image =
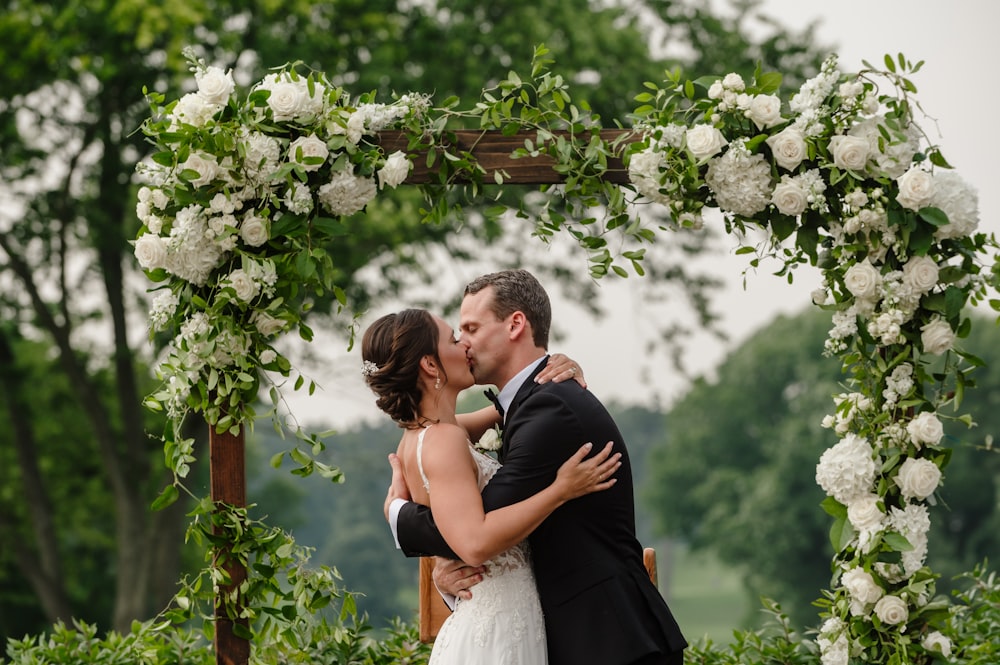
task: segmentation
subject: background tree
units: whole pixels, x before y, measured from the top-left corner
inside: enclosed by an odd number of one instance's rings
[[[180,547],[184,505],[152,515],[147,506],[163,482],[161,454],[141,406],[151,351],[145,340],[145,280],[136,269],[128,240],[136,235],[134,167],[148,152],[138,127],[148,111],[143,88],[174,94],[191,79],[180,52],[189,44],[210,63],[233,68],[241,84],[256,80],[265,68],[300,59],[358,91],[431,91],[439,101],[451,94],[474,99],[484,83],[529,60],[534,42],[547,41],[559,66],[607,124],[621,120],[644,79],[659,79],[662,69],[680,63],[699,70],[723,52],[733,57],[725,69],[748,73],[756,56],[766,57],[765,65],[797,71],[779,59],[789,52],[803,68],[816,63],[810,36],[778,31],[780,48],[758,48],[739,22],[746,12],[724,22],[668,1],[596,7],[580,0],[453,4],[340,1],[316,3],[295,0],[174,2],[143,0],[32,2],[6,1],[0,16],[0,53],[5,75],[0,107],[0,311],[12,351],[20,339],[43,340],[48,362],[43,381],[63,381],[66,397],[49,411],[27,410],[6,391],[5,408],[31,417],[17,420],[20,441],[34,441],[41,459],[64,455],[46,429],[56,420],[77,436],[74,450],[93,472],[94,487],[111,511],[99,514],[108,539],[107,568],[113,572],[114,599],[106,605],[89,601],[106,579],[76,572],[70,561],[79,526],[60,512],[59,467],[32,464],[10,452],[26,489],[0,526],[3,542],[21,541],[27,556],[5,558],[0,580],[28,579],[48,620],[107,607],[103,623],[120,629],[163,606],[181,569]],[[455,259],[483,258],[481,248],[493,242],[493,265],[527,264],[583,302],[593,302],[592,284],[569,278],[568,258],[541,267],[526,259],[522,241],[501,243],[503,226],[480,216],[434,228],[420,224],[416,201],[405,193],[385,203],[349,236],[329,248],[353,308],[362,310],[381,298],[397,296],[418,304],[426,294],[403,290],[404,285],[431,281],[434,248]],[[701,241],[686,240],[677,251],[649,261],[650,288],[669,287],[686,294],[703,321],[710,319],[701,293],[712,280],[689,276],[686,253],[701,251]],[[669,57],[649,53],[651,30],[664,28],[683,54]],[[363,279],[362,268],[377,265],[376,279]],[[73,585],[86,587],[85,602]]]
[[[830,583],[829,561],[832,555],[828,517],[818,508],[825,495],[812,479],[820,454],[836,441],[836,435],[819,424],[833,408],[832,397],[842,391],[840,361],[819,355],[830,326],[828,313],[812,309],[794,317],[782,317],[760,330],[730,355],[711,379],[700,379],[666,416],[667,440],[652,450],[645,498],[661,532],[688,541],[693,548],[710,551],[741,572],[756,609],[760,595],[778,600],[800,625],[814,625],[818,611],[810,605]],[[1000,476],[1000,456],[985,451],[986,438],[1000,431],[996,403],[1000,390],[996,369],[986,369],[978,379],[980,388],[969,392],[961,411],[980,415],[978,427],[970,432],[958,422],[946,428],[955,446],[941,494],[942,502],[932,513],[930,566],[944,575],[938,591],[947,592],[951,576],[970,569],[997,548],[996,492]],[[997,361],[997,331],[990,321],[980,321],[963,346],[992,365]]]

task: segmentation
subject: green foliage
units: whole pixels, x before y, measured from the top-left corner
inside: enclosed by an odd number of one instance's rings
[[[58,623],[50,633],[8,642],[7,658],[0,661],[12,665],[38,665],[55,662],[73,665],[177,664],[208,665],[215,662],[214,654],[204,638],[168,621],[156,620],[143,623],[135,622],[129,632],[98,637],[95,627],[76,621],[71,627]],[[426,662],[430,646],[419,643],[414,626],[394,622],[388,635],[376,641],[367,637],[368,628],[362,620],[336,627],[328,626],[294,648],[274,648],[266,651],[269,662],[257,656],[255,662],[358,663],[366,665],[419,665]],[[685,661],[689,665],[821,665],[819,653],[809,631],[798,631],[778,604],[765,599],[761,611],[765,618],[759,629],[734,631],[734,639],[726,646],[703,640],[697,641],[687,650]],[[978,565],[965,575],[949,620],[949,633],[956,638],[947,662],[957,665],[979,665],[995,662],[1000,653],[1000,586],[996,574],[983,565]]]
[[[829,396],[840,392],[843,375],[836,361],[818,355],[830,323],[823,312],[807,311],[793,317],[782,317],[758,331],[723,362],[712,380],[700,379],[666,416],[666,439],[651,452],[647,483],[640,490],[660,532],[689,542],[696,548],[711,551],[742,572],[752,596],[776,597],[797,626],[811,625],[817,612],[813,603],[831,579],[826,565],[832,554],[829,519],[816,507],[829,504],[841,518],[847,514],[843,506],[825,497],[813,480],[818,457],[833,441],[835,435],[819,426],[829,408]],[[976,318],[964,347],[985,363],[972,374],[976,389],[968,391],[961,409],[976,414],[977,426],[970,430],[959,419],[947,420],[946,437],[954,448],[937,506],[932,508],[928,560],[942,576],[938,584],[945,593],[953,587],[952,579],[998,548],[996,495],[1000,486],[1000,456],[988,450],[1000,427],[997,329],[988,320]]]

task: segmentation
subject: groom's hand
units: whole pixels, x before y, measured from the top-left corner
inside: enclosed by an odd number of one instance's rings
[[[486,566],[469,566],[459,561],[436,557],[432,578],[439,592],[457,597],[464,600],[472,599],[471,587],[482,581]]]
[[[401,467],[398,457],[395,453],[388,454],[388,459],[392,469],[392,476],[384,504],[384,514],[387,521],[389,520],[389,508],[393,500],[399,498],[407,501],[411,501],[411,496],[401,469]]]

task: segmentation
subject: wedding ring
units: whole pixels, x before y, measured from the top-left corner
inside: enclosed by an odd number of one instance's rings
[[[575,375],[577,373],[577,369],[576,366],[571,366],[568,371],[569,371],[571,375]]]

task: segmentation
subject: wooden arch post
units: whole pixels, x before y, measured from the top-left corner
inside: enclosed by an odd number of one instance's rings
[[[217,433],[214,427],[210,427],[210,494],[214,505],[220,503],[242,508],[246,506],[245,436],[242,426],[237,434]],[[234,629],[235,622],[228,617],[222,597],[216,597],[215,602],[215,619],[214,644],[217,665],[246,665],[249,661],[250,641],[236,635]],[[247,577],[247,570],[237,562],[225,560],[228,553],[223,550],[216,553],[216,561],[220,560],[230,579],[230,584],[219,588],[220,594],[227,594],[238,588]],[[240,620],[245,627],[245,620]]]
[[[505,184],[539,185],[560,183],[564,180],[553,168],[556,161],[545,154],[512,160],[513,151],[524,146],[526,139],[537,140],[536,133],[519,133],[508,136],[497,130],[458,130],[453,132],[455,144],[448,146],[450,150],[470,153],[484,170],[484,182],[493,182],[494,174],[501,173]],[[238,507],[246,507],[245,433],[242,427],[237,434],[217,433],[210,427],[210,481],[212,501]],[[215,598],[215,645],[217,665],[248,665],[250,651],[250,642],[234,633],[234,622],[228,618],[221,598]],[[427,166],[426,155],[409,152],[406,135],[400,131],[382,131],[378,141],[387,155],[399,150],[407,152],[413,167],[404,184],[425,184],[437,182],[435,168]],[[621,184],[629,183],[628,172],[620,158],[610,157],[602,178],[606,181]],[[237,588],[246,579],[247,571],[242,565],[227,561],[224,565],[231,579],[230,585],[220,588],[220,593],[226,594]],[[602,140],[609,143],[632,132],[624,129],[609,129],[600,131]],[[443,621],[438,607],[433,619],[421,617],[422,628]],[[226,558],[224,550],[216,556]],[[568,135],[554,130],[555,135]]]

